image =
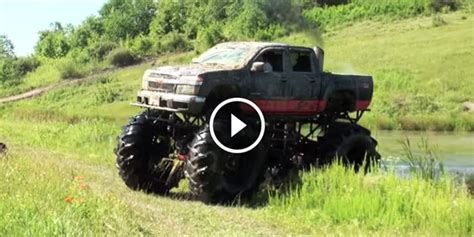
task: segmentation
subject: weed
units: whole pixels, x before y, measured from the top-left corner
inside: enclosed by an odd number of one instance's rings
[[[433,27],[439,27],[447,24],[447,23],[439,14],[435,14],[432,19],[432,23]]]
[[[410,167],[411,172],[415,175],[427,180],[434,180],[440,177],[444,172],[444,166],[440,158],[434,150],[430,147],[426,138],[422,138],[417,147],[421,150],[421,154],[414,154],[411,145],[410,141],[407,137],[405,140],[401,142],[404,153],[405,160],[407,161]]]
[[[86,72],[84,68],[70,59],[65,58],[57,62],[57,67],[59,71],[61,80],[62,79],[67,79],[80,78],[85,76]]]

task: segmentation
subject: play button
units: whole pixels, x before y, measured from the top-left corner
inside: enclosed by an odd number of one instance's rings
[[[210,117],[209,126],[212,139],[221,149],[227,152],[236,154],[245,153],[253,149],[259,144],[263,137],[265,132],[265,120],[261,111],[255,103],[247,99],[241,98],[230,98],[220,103],[213,111]],[[244,116],[239,113],[234,113],[236,106],[228,105],[233,103],[238,106],[238,105],[245,104],[255,111],[258,116],[258,118],[253,115]]]
[[[247,125],[235,116],[232,113],[231,116],[231,137],[232,137],[246,127]]]

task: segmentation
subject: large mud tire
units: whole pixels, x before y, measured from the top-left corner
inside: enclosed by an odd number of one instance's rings
[[[340,158],[344,165],[354,166],[355,171],[359,171],[362,166],[367,173],[372,166],[377,165],[380,159],[380,154],[376,151],[377,141],[373,138],[372,138],[369,130],[356,124],[349,123],[335,122],[327,130],[324,136],[319,139],[320,143],[318,154],[319,162],[322,164],[329,164]]]
[[[139,190],[163,195],[169,192],[173,185],[166,182],[170,172],[170,167],[163,165],[162,159],[170,154],[170,146],[169,135],[164,124],[155,123],[154,118],[167,116],[167,114],[159,111],[145,111],[140,114],[130,119],[129,123],[124,127],[122,133],[118,138],[118,144],[115,150],[116,158],[116,165],[119,171],[119,175],[128,187],[134,190]]]
[[[258,189],[263,179],[266,168],[266,146],[260,145],[245,154],[234,154],[228,153],[219,148],[212,139],[208,125],[207,125],[198,132],[190,146],[190,150],[187,161],[185,165],[185,175],[189,182],[189,186],[192,192],[197,198],[205,203],[212,204],[231,204],[237,202],[236,198],[247,199],[251,197]],[[218,133],[225,129],[229,129],[226,124],[215,122],[215,132]]]

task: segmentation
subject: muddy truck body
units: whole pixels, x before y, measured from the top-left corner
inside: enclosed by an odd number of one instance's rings
[[[339,158],[345,164],[354,166],[355,170],[367,172],[380,158],[375,148],[377,143],[370,135],[370,131],[356,124],[364,112],[368,110],[373,95],[373,81],[371,76],[334,74],[324,71],[324,51],[320,48],[309,48],[276,43],[248,42],[229,42],[214,46],[187,66],[165,66],[147,70],[144,75],[141,89],[133,105],[144,108],[144,112],[132,118],[121,134],[115,151],[120,175],[127,185],[135,190],[166,194],[184,178],[188,179],[191,191],[202,201],[210,203],[230,202],[237,196],[251,196],[265,179],[278,186],[290,180],[295,171],[306,170],[311,166],[319,167],[330,164]],[[230,98],[245,98],[256,104],[265,116],[265,136],[261,143],[249,152],[241,154],[232,154],[222,150],[215,143],[210,134],[209,117],[218,104]],[[229,109],[229,113],[238,114],[250,125],[250,130],[258,128],[258,119],[249,107],[243,104],[237,104]],[[219,117],[214,129],[223,132],[229,129],[229,121]],[[240,135],[240,140],[251,140],[257,132],[250,131]]]

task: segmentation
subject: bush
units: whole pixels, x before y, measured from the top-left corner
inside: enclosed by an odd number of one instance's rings
[[[148,36],[140,35],[128,43],[129,47],[134,56],[135,55],[141,57],[148,56],[153,54],[152,50],[153,48],[153,42],[151,38]]]
[[[91,57],[90,52],[89,52],[86,50],[79,48],[74,48],[68,53],[67,57],[73,59],[74,61],[75,62],[81,64],[86,64],[91,62],[92,61],[99,60],[94,58],[96,57]]]
[[[85,72],[84,68],[81,67],[80,64],[75,63],[72,59],[65,58],[58,62],[57,67],[60,74],[60,78],[62,79],[66,79],[79,78],[84,77],[86,73]]]
[[[26,57],[20,57],[15,61],[16,67],[17,70],[20,75],[24,75],[29,72],[31,72],[33,71],[40,66],[40,62],[34,57],[30,56]]]
[[[220,30],[222,26],[221,25],[216,23],[212,25],[205,29],[202,29],[198,34],[195,44],[195,49],[199,52],[203,52],[209,48],[223,41],[224,40],[224,36],[222,34],[221,30]]]
[[[158,42],[156,46],[157,51],[160,53],[165,52],[184,52],[189,50],[192,49],[192,46],[186,37],[182,34],[176,32],[172,32],[162,37]]]
[[[16,61],[12,58],[3,58],[1,59],[0,60],[0,83],[4,83],[10,81],[15,80],[19,78],[18,71],[15,62]]]
[[[110,41],[105,41],[103,42],[98,42],[92,45],[89,49],[89,54],[95,58],[99,60],[103,60],[111,51],[118,47],[119,46],[115,43]]]
[[[432,9],[436,12],[439,12],[444,10],[442,9],[456,10],[459,8],[460,4],[461,3],[457,0],[431,0],[431,4],[430,5]]]
[[[111,64],[118,67],[122,67],[134,64],[136,61],[135,57],[132,54],[129,49],[123,48],[117,48],[110,52],[108,56],[108,59]]]

